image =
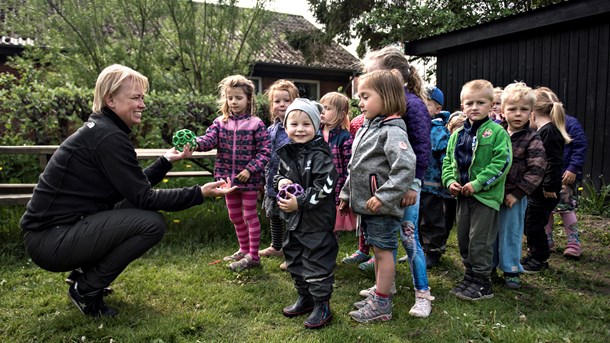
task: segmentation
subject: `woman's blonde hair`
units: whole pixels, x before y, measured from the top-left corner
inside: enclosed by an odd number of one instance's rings
[[[368,87],[380,95],[383,103],[383,111],[382,115],[388,115],[397,114],[401,115],[406,112],[406,105],[403,87],[404,81],[400,72],[397,69],[387,70],[380,69],[363,75],[359,77],[358,87],[359,91],[361,88]]]
[[[363,59],[363,65],[374,63],[379,63],[379,67],[382,69],[389,70],[395,69],[400,72],[409,92],[414,94],[424,101],[427,100],[427,95],[423,81],[415,66],[411,65],[401,50],[393,46],[387,46],[381,49],[367,53]]]
[[[147,93],[149,85],[147,77],[128,67],[118,64],[114,64],[105,68],[99,75],[97,79],[94,91],[94,96],[92,108],[92,112],[98,114],[102,114],[102,109],[106,106],[104,98],[108,95],[116,94],[119,89],[123,85],[124,81],[128,79],[132,80],[132,87],[141,87],[145,94]]]
[[[273,124],[276,118],[276,114],[271,110],[273,106],[273,101],[274,93],[278,91],[287,91],[290,97],[291,101],[299,97],[299,93],[298,89],[294,84],[294,83],[288,80],[282,79],[278,79],[267,89],[266,93],[268,97],[270,113],[270,119]]]
[[[525,83],[521,82],[516,82],[510,84],[506,86],[501,95],[501,107],[503,112],[507,101],[518,101],[523,100],[527,101],[532,111],[536,100],[536,96],[533,91],[532,88],[528,87]]]
[[[556,94],[548,87],[540,87],[533,90],[536,97],[536,101],[533,107],[533,110],[543,115],[550,116],[552,124],[558,129],[563,137],[566,144],[569,144],[572,140],[566,130],[565,123],[565,111],[563,105],[559,100]]]
[[[350,124],[349,115],[349,111],[350,107],[349,98],[345,94],[337,92],[331,92],[324,95],[319,101],[322,105],[327,104],[335,108],[337,114],[335,120],[331,123],[328,124],[329,127],[334,128],[339,126],[343,129],[348,129]]]
[[[218,86],[220,97],[219,103],[221,107],[221,112],[223,116],[223,121],[226,123],[231,115],[226,97],[227,90],[230,88],[238,88],[243,90],[247,98],[249,106],[249,114],[256,117],[256,104],[254,95],[255,89],[254,83],[241,75],[233,75],[225,78],[221,81]]]

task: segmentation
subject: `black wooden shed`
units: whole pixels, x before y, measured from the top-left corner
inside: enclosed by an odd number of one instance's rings
[[[607,185],[610,181],[610,103],[609,99],[610,87],[609,69],[610,53],[610,0],[572,0],[475,26],[415,41],[405,43],[405,54],[413,56],[437,56],[436,84],[445,94],[445,109],[452,111],[459,108],[459,93],[463,84],[471,79],[487,79],[497,86],[504,86],[516,80],[524,82],[532,87],[547,86],[557,93],[569,114],[575,116],[584,128],[589,142],[587,158],[583,173],[590,176],[598,186],[598,176],[602,176]]]

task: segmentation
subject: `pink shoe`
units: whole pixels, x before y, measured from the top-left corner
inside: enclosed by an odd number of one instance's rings
[[[568,245],[564,251],[563,254],[564,257],[570,259],[579,259],[581,255],[581,250],[579,245],[575,244],[568,244]]]

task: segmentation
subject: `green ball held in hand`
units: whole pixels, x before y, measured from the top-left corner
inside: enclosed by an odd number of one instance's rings
[[[196,148],[197,146],[196,136],[191,130],[187,129],[178,130],[173,136],[172,141],[174,146],[178,151],[182,152],[184,147],[187,143],[190,144],[191,149]]]

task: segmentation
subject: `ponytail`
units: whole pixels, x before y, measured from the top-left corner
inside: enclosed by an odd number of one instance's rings
[[[556,126],[561,133],[565,141],[565,144],[569,144],[572,140],[566,130],[565,123],[565,111],[562,103],[558,102],[553,102],[550,114],[552,123]]]
[[[427,95],[425,89],[423,85],[423,81],[418,72],[415,66],[411,64],[409,68],[409,76],[406,81],[407,85],[407,90],[417,96],[424,101],[427,99]]]

